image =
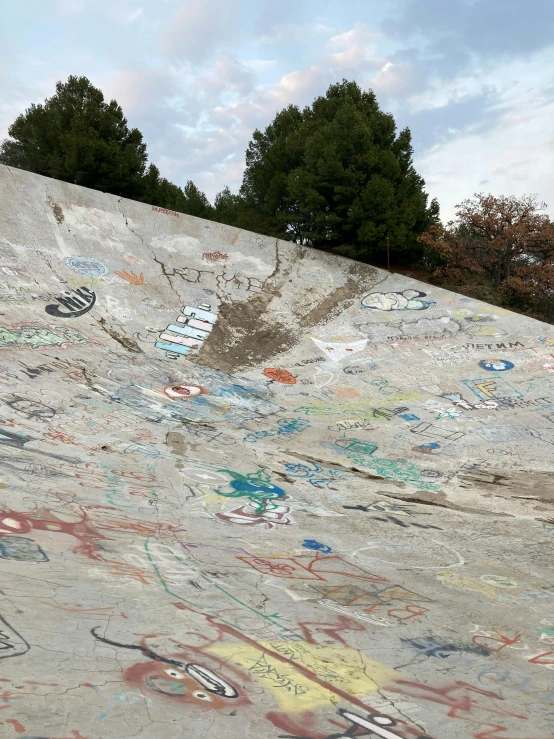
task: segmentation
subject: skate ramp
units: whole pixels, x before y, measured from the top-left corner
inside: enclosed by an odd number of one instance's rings
[[[554,586],[551,559],[554,525],[551,478],[554,454],[554,333],[549,325],[398,275],[311,249],[0,166],[0,440],[1,736],[56,739],[177,739],[184,736],[328,739],[350,736],[419,738],[551,737],[554,708]]]

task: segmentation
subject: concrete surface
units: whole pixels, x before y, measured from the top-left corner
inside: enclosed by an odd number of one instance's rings
[[[0,287],[0,395],[1,513],[0,736],[28,739],[177,739],[181,737],[336,739],[340,737],[526,739],[554,737],[554,603],[552,486],[554,430],[554,333],[549,326],[404,277],[286,243],[18,171],[1,168]]]

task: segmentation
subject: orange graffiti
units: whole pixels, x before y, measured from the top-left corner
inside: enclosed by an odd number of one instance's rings
[[[263,370],[263,374],[267,377],[274,381],[284,384],[292,385],[297,383],[296,378],[287,370],[280,369],[276,368],[267,368]]]
[[[138,285],[142,285],[144,282],[144,275],[142,271],[139,276],[133,271],[129,272],[125,270],[115,272],[116,275],[132,284]]]
[[[18,720],[14,719],[6,719],[6,723],[8,723],[12,724],[16,733],[23,733],[25,730],[25,728]]]

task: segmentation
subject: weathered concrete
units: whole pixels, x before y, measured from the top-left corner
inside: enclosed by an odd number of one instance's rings
[[[127,739],[329,737],[540,739],[553,736],[554,603],[552,486],[554,431],[554,336],[550,326],[396,275],[286,243],[1,167],[0,292],[1,616],[0,736],[70,739]]]

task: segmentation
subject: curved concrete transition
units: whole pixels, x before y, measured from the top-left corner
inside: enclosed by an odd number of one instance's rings
[[[413,280],[320,252],[4,167],[0,169],[2,192],[0,239],[0,399],[1,513],[0,736],[55,739],[239,739],[377,737],[388,739],[544,739],[554,736],[554,605],[552,475],[554,442],[554,336],[551,326]]]

